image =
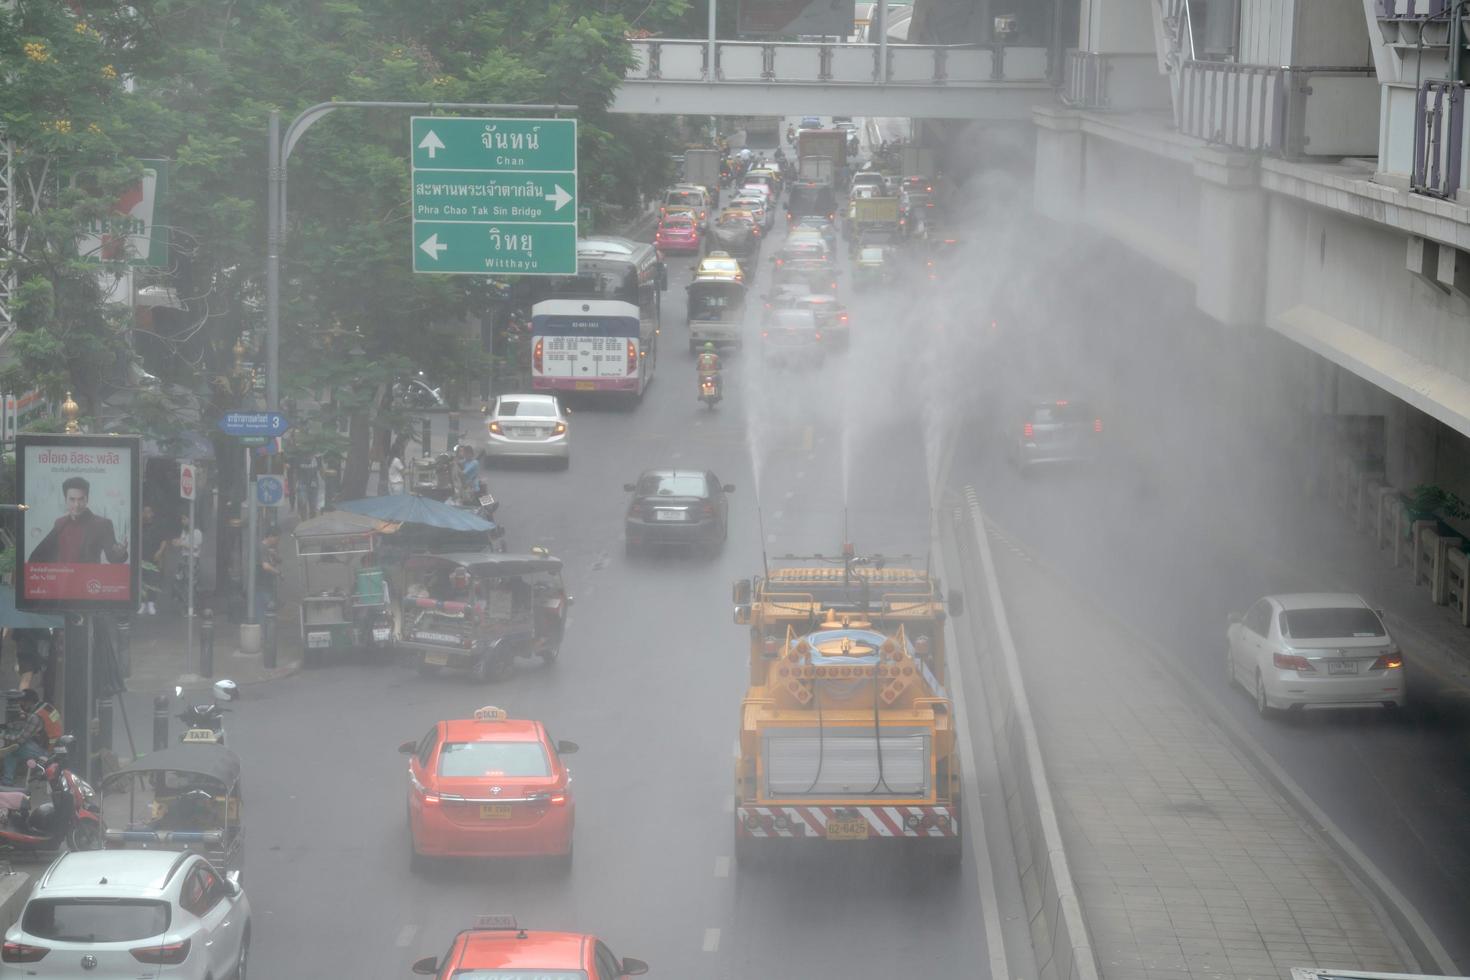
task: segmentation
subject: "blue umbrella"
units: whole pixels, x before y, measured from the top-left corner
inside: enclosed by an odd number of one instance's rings
[[[19,611],[16,607],[14,589],[8,585],[0,585],[0,627],[25,628],[61,628],[64,624],[61,617]]]
[[[467,511],[428,497],[410,494],[397,494],[339,502],[335,506],[339,509],[395,523],[410,523],[453,531],[482,532],[494,530],[496,525]]]

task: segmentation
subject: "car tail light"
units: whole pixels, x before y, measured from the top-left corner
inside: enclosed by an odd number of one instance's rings
[[[490,421],[488,424],[488,429],[491,434],[502,435],[502,429],[501,424],[497,421]]]
[[[1034,426],[1030,421],[1023,424],[1023,437],[1029,440],[1034,437]]]
[[[844,323],[849,323],[849,313],[844,312],[839,315],[839,322]]]
[[[784,264],[784,260],[778,256],[775,260],[775,264],[778,268]]]
[[[815,331],[815,338],[818,342],[822,340],[822,333],[819,331]]]
[[[1093,431],[1100,434],[1103,430],[1102,420],[1099,418],[1095,418],[1093,424]]]
[[[1291,654],[1273,653],[1273,664],[1276,668],[1286,670],[1293,670],[1301,672],[1316,672],[1314,667],[1306,657]]]
[[[533,369],[538,372],[542,370],[543,366],[543,340],[537,339],[534,344],[533,351]]]
[[[1061,407],[1065,407],[1069,404],[1069,400],[1057,400],[1055,403],[1056,406]]]
[[[764,339],[769,337],[769,330],[761,330],[761,337]]]
[[[37,962],[44,958],[50,950],[44,947],[35,946],[13,941],[6,941],[0,949],[0,961],[8,963],[32,963]]]
[[[565,792],[552,794],[549,798],[549,803],[553,806],[565,806],[568,800],[568,796]]]
[[[132,956],[138,961],[143,963],[161,965],[180,965],[187,959],[191,945],[191,941],[187,939],[177,943],[156,945],[137,948],[130,950]]]
[[[714,516],[715,510],[711,503],[705,503],[702,508],[704,516],[710,517]]]
[[[635,373],[638,368],[638,353],[637,344],[632,340],[628,340],[626,344],[627,366],[628,373]]]
[[[1379,656],[1372,665],[1371,669],[1377,670],[1396,669],[1403,667],[1402,655],[1400,651],[1394,650]]]
[[[566,423],[562,422],[556,422],[553,428],[553,435],[558,435],[566,433],[567,429]]]

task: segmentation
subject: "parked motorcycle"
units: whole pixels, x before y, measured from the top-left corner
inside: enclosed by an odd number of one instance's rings
[[[103,832],[99,797],[89,784],[65,767],[69,747],[74,741],[74,736],[64,735],[57,739],[56,746],[49,755],[28,761],[27,787],[0,788],[0,847],[40,854],[74,850],[92,850],[102,848]],[[45,798],[50,799],[32,807],[32,797]]]
[[[213,685],[214,702],[190,705],[177,715],[186,727],[179,740],[184,744],[199,743],[224,745],[226,741],[222,715],[230,710],[220,706],[220,702],[229,702],[238,699],[238,685],[231,680],[223,679]],[[183,687],[175,687],[175,696],[183,696]]]
[[[711,409],[722,399],[722,383],[719,374],[702,374],[700,378],[699,389],[699,399]]]

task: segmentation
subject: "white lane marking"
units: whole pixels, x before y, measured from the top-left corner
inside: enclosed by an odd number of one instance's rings
[[[740,742],[738,737],[732,741],[732,757],[737,760],[741,758]]]
[[[729,878],[731,861],[729,856],[719,856],[715,859],[714,872],[715,878]]]
[[[774,543],[776,540],[776,536],[773,532],[767,535],[767,543]]]
[[[735,798],[733,794],[727,794],[724,799],[724,811],[728,814],[733,814],[735,809]]]
[[[805,471],[798,471],[795,477],[799,480],[803,479],[805,475]]]
[[[787,499],[791,499],[794,495],[794,491],[789,490],[785,492],[784,497]]]
[[[395,941],[395,945],[399,948],[406,948],[412,944],[418,931],[418,926],[414,924],[406,924],[400,931]]]
[[[779,520],[784,517],[784,510],[776,510],[773,515],[773,519]]]
[[[714,927],[706,929],[704,933],[703,947],[703,951],[707,953],[713,953],[718,951],[720,939],[721,929]]]

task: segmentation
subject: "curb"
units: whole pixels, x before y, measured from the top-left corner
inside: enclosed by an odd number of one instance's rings
[[[1416,908],[1309,795],[1229,713],[1220,700],[1200,682],[1199,678],[1177,663],[1161,645],[1112,613],[1093,597],[1079,590],[1071,580],[1028,549],[1027,556],[1068,590],[1078,600],[1108,620],[1123,633],[1135,640],[1146,655],[1183,689],[1187,696],[1204,709],[1211,721],[1279,793],[1313,835],[1323,842],[1351,879],[1359,885],[1398,948],[1423,972],[1439,975],[1459,975],[1459,969]],[[1004,535],[1004,530],[991,522]]]

